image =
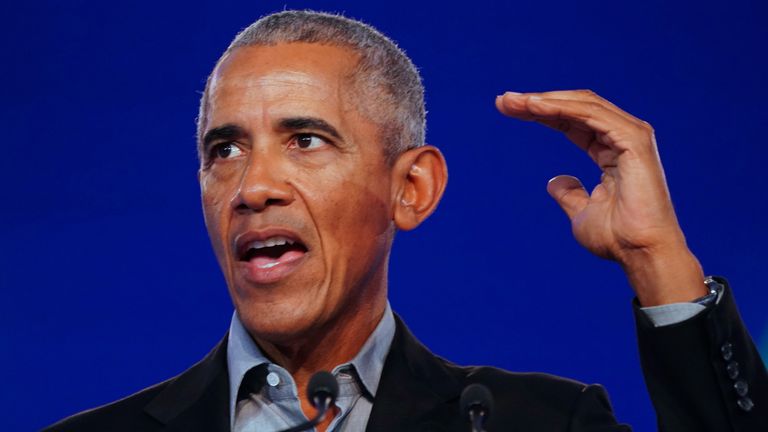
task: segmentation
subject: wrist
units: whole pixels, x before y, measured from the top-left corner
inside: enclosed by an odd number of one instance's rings
[[[687,247],[680,247],[667,250],[640,250],[633,252],[632,256],[622,262],[622,267],[641,305],[645,307],[676,303],[690,302],[707,294],[708,289],[704,282],[705,277],[700,263]]]

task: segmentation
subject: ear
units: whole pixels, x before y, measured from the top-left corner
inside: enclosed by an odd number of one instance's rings
[[[447,167],[445,159],[440,151],[434,146],[426,145],[405,151],[395,161],[392,172],[393,178],[393,189],[394,221],[397,228],[401,230],[412,230],[422,223],[437,207],[447,184]]]

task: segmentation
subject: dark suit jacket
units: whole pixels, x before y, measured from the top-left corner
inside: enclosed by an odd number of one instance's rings
[[[534,373],[512,373],[489,367],[460,367],[436,356],[418,342],[398,317],[395,336],[382,373],[381,381],[366,430],[370,432],[399,431],[470,431],[469,425],[459,415],[458,403],[462,388],[471,383],[482,383],[489,387],[495,399],[495,409],[486,426],[489,431],[551,432],[558,431],[629,431],[630,427],[616,423],[605,391],[598,385],[587,385],[550,375]],[[680,324],[657,328],[635,307],[641,357],[647,384],[659,419],[659,430],[667,432],[706,431],[768,431],[768,375],[752,342],[741,321],[728,288],[720,304]],[[46,431],[188,431],[223,432],[229,430],[226,336],[204,359],[180,375],[114,403],[75,415],[50,427]],[[748,385],[747,392],[737,391],[734,385],[741,380]],[[746,396],[755,405],[748,411],[738,405],[748,407]]]

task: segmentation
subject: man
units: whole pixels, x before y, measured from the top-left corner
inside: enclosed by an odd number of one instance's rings
[[[206,358],[179,376],[117,402],[64,420],[49,430],[282,430],[316,414],[305,395],[310,376],[320,370],[334,371],[341,395],[320,430],[469,430],[458,411],[459,394],[469,383],[487,384],[497,403],[488,430],[561,431],[630,430],[616,422],[603,389],[541,374],[514,374],[490,368],[461,368],[436,357],[415,340],[387,303],[387,262],[396,230],[413,230],[436,209],[448,180],[445,160],[438,149],[424,144],[423,88],[413,64],[389,39],[363,24],[333,15],[288,11],[262,18],[238,35],[213,69],[201,101],[198,132],[201,165],[199,175],[206,226],[236,309],[228,335]],[[502,114],[556,128],[586,152],[603,172],[602,182],[589,194],[575,177],[559,176],[550,181],[548,190],[570,218],[576,239],[592,253],[619,262],[637,295],[637,316],[644,371],[663,431],[758,431],[768,424],[768,376],[737,313],[727,284],[721,279],[705,278],[699,262],[687,247],[670,200],[651,127],[589,91],[564,91],[533,94],[505,93],[494,101]]]

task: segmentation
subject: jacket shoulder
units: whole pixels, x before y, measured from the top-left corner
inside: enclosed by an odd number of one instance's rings
[[[534,405],[539,406],[546,405],[561,412],[571,407],[576,399],[590,387],[602,387],[598,385],[590,385],[571,379],[546,373],[534,372],[513,372],[490,366],[460,366],[448,363],[447,367],[452,370],[463,382],[464,386],[474,383],[479,383],[485,385],[491,390],[495,401],[513,403],[517,405]]]
[[[144,408],[175,378],[158,383],[119,400],[75,414],[43,429],[44,432],[85,431],[102,431],[106,430],[119,431],[150,430],[161,425],[156,420],[144,412]]]
[[[489,429],[497,423],[500,427],[505,424],[522,424],[522,427],[531,430],[568,430],[579,431],[599,425],[614,431],[631,430],[628,426],[620,424],[616,421],[608,395],[604,388],[598,384],[586,384],[575,380],[546,373],[530,372],[512,372],[489,366],[470,366],[462,367],[448,363],[446,367],[453,371],[465,385],[477,383],[487,386],[493,396],[495,412],[490,416]]]
[[[114,402],[73,415],[42,430],[46,432],[75,431],[146,431],[161,430],[173,421],[183,430],[225,430],[228,426],[228,413],[227,408],[228,390],[226,368],[226,346],[227,336],[225,336],[208,355],[185,371],[178,375]]]
[[[398,329],[382,375],[382,385],[376,398],[386,406],[374,404],[372,415],[376,427],[369,427],[367,431],[402,430],[466,430],[466,423],[459,414],[460,394],[468,385],[476,383],[485,385],[491,392],[494,402],[493,413],[488,417],[487,430],[517,430],[550,432],[559,431],[579,432],[598,429],[613,432],[630,430],[616,422],[605,390],[600,385],[591,385],[545,373],[530,373],[512,372],[489,366],[459,366],[431,352],[410,333],[404,323],[396,316]],[[421,417],[423,423],[430,426],[417,429],[402,427],[405,423],[392,421],[394,417],[413,414],[414,408],[401,408],[407,406],[426,405],[422,398],[430,398],[431,404],[424,409],[430,413]]]

